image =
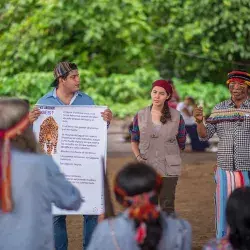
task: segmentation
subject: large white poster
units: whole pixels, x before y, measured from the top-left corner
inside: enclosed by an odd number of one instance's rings
[[[53,207],[53,214],[101,214],[104,210],[102,162],[100,158],[104,157],[106,163],[107,139],[107,124],[100,115],[108,107],[102,106],[46,106],[38,105],[42,113],[34,124],[33,127],[37,140],[45,153],[51,155],[62,171],[68,180],[80,190],[84,202],[78,211],[69,211],[63,210]]]

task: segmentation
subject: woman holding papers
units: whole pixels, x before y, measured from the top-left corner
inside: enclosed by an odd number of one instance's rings
[[[53,250],[53,229],[51,203],[63,209],[76,210],[80,207],[82,201],[79,191],[65,179],[64,175],[60,173],[59,169],[50,156],[39,154],[37,144],[30,126],[29,117],[29,107],[27,102],[18,99],[0,98],[0,200],[0,223],[1,227],[0,234],[0,250],[11,250],[15,249],[24,250],[32,250],[36,249]]]
[[[179,111],[169,107],[168,102],[172,96],[173,90],[171,84],[165,80],[156,80],[152,85],[151,93],[152,105],[149,106],[139,111],[134,118],[133,125],[131,131],[131,140],[132,150],[136,158],[140,162],[144,162],[152,166],[162,177],[163,186],[159,201],[163,210],[169,213],[173,213],[174,209],[175,191],[178,179],[181,172],[181,163],[180,150],[185,149],[186,136],[185,123]]]
[[[157,204],[158,198],[162,185],[162,178],[153,168],[143,163],[133,163],[128,165],[120,171],[116,177],[114,185],[114,190],[117,201],[128,209],[116,217],[107,219],[99,223],[93,234],[88,250],[136,250],[140,249],[145,250],[166,250],[170,249],[183,250],[191,250],[191,227],[187,221],[177,218],[169,216],[160,209]]]

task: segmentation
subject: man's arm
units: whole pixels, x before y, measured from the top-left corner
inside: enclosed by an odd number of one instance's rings
[[[207,136],[207,130],[203,122],[202,120],[202,122],[198,123],[200,122],[197,122],[197,132],[200,138],[206,138]]]
[[[194,117],[196,121],[197,125],[197,132],[201,140],[205,141],[209,139],[213,136],[216,131],[216,125],[212,124],[208,124],[205,126],[203,122],[204,117],[203,114],[203,108],[201,107],[197,107],[197,105],[194,109]]]
[[[34,108],[34,109],[29,112],[29,118],[30,124],[31,124],[35,123],[33,122],[37,120],[41,113],[39,108],[37,107]]]

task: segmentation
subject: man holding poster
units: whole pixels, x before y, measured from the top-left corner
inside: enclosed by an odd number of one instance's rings
[[[94,105],[92,98],[85,94],[79,91],[80,87],[80,80],[77,65],[73,63],[67,62],[61,62],[54,68],[54,75],[55,79],[52,85],[55,88],[38,100],[37,104],[47,106],[47,107],[52,106],[74,105],[77,106],[88,105],[86,106]],[[55,249],[58,250],[66,250],[68,246],[68,242],[66,226],[66,215],[61,215],[59,216],[54,216],[54,227]],[[83,246],[85,250],[90,240],[93,231],[97,223],[98,217],[97,215],[86,215],[84,221],[84,233]],[[29,118],[31,123],[37,120],[41,114],[41,110],[37,107],[30,112]],[[112,113],[109,109],[105,109],[101,114],[104,120],[109,124],[112,119]],[[55,133],[52,134],[56,137],[56,132],[58,129],[57,124],[53,120],[53,118],[48,118],[47,123],[51,123]],[[55,152],[56,147],[52,147],[56,145],[51,145],[51,148],[47,147],[47,153]],[[57,141],[55,137],[53,141]]]

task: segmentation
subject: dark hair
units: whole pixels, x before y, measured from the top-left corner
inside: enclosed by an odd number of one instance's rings
[[[154,169],[147,165],[142,163],[130,163],[123,168],[117,175],[116,180],[116,185],[127,193],[128,196],[133,196],[145,193],[145,192],[149,192],[155,189],[157,173]],[[161,217],[155,219],[151,218],[144,222],[147,227],[147,235],[143,243],[139,247],[143,250],[156,250],[161,238],[162,234],[162,230]],[[157,194],[149,200],[153,204],[158,204],[158,194]],[[123,204],[123,197],[116,193],[115,194],[117,201]],[[135,230],[139,227],[140,223],[139,221],[135,219]]]
[[[29,110],[29,105],[26,101],[21,99],[4,97],[5,98],[0,98],[0,129],[1,129],[5,130],[10,128],[20,121],[24,116],[28,114]],[[22,151],[29,152],[38,152],[38,148],[39,149],[37,144],[36,139],[31,126],[30,126],[21,134],[16,136],[10,140],[12,146],[17,149]]]
[[[161,114],[160,121],[163,123],[161,124],[165,124],[168,120],[171,120],[171,115],[170,110],[168,105],[168,101],[165,101],[162,111],[162,116]]]
[[[171,80],[173,79],[168,79],[166,80],[170,83],[168,84],[174,85],[173,81]]]
[[[195,104],[195,101],[193,97],[189,96],[188,96],[185,98],[189,100],[194,104]]]
[[[52,85],[53,86],[57,88],[59,85],[59,78],[61,78],[65,80],[68,76],[70,72],[65,73],[63,76],[61,76],[56,79],[55,80]]]
[[[243,250],[250,250],[250,187],[243,187],[237,189],[233,191],[228,200],[226,210],[226,216],[227,222],[230,228],[229,240],[232,245],[234,249]]]

